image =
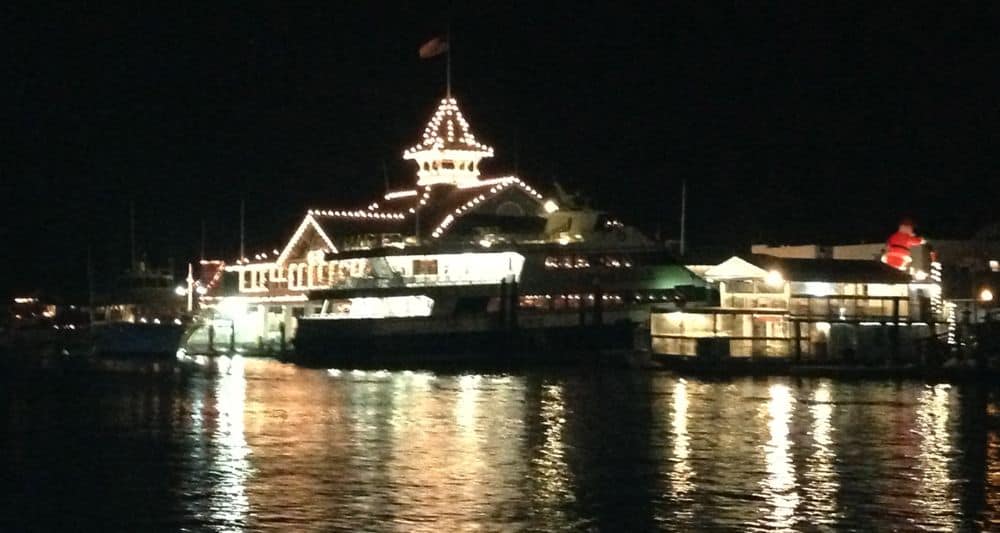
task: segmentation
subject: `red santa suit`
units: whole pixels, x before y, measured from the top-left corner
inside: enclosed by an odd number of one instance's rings
[[[901,223],[899,230],[890,236],[886,244],[886,250],[882,257],[882,262],[900,270],[907,270],[912,260],[910,252],[910,247],[921,245],[926,241],[923,238],[915,236],[913,230],[912,225],[907,223]]]

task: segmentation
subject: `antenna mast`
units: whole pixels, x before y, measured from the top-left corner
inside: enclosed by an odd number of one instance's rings
[[[129,206],[130,236],[130,270],[136,270],[136,256],[135,233],[135,219],[134,200],[131,200]]]

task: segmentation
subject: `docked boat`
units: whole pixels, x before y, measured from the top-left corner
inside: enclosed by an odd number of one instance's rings
[[[669,265],[669,256],[661,251],[635,249],[628,253],[620,249],[614,268],[605,250],[591,250],[544,247],[482,253],[437,250],[437,254],[421,254],[417,260],[403,252],[375,259],[401,265],[418,261],[434,261],[450,268],[475,260],[479,268],[469,270],[495,282],[430,277],[426,280],[361,278],[341,286],[309,292],[309,300],[319,303],[320,312],[298,319],[294,356],[301,361],[322,360],[341,365],[390,366],[407,365],[410,361],[515,364],[559,362],[587,357],[599,357],[631,347],[636,326],[644,322],[653,303],[669,305],[692,294],[675,288],[691,283],[684,268]],[[569,252],[572,260],[556,259]],[[625,267],[629,272],[612,271]]]
[[[114,282],[113,286],[103,293],[95,296],[92,308],[92,318],[87,332],[92,354],[97,356],[119,358],[174,358],[180,347],[189,321],[185,306],[184,293],[180,293],[172,271],[168,269],[150,269],[142,262],[137,262],[135,266]]]
[[[189,352],[228,346],[236,350],[277,352],[290,345],[294,360],[349,365],[417,365],[423,362],[522,359],[528,361],[574,359],[585,353],[631,349],[634,326],[648,321],[650,304],[666,305],[703,296],[704,282],[680,265],[658,244],[613,215],[595,208],[556,187],[547,195],[515,176],[482,177],[479,162],[493,155],[493,150],[475,138],[454,97],[442,98],[420,141],[402,155],[417,164],[415,187],[389,191],[361,209],[310,209],[283,247],[241,258],[235,262],[205,261],[196,287],[205,319],[188,341]]]

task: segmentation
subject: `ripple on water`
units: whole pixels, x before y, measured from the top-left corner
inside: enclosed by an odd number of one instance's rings
[[[996,390],[981,387],[821,380],[752,379],[712,382],[655,373],[597,370],[495,375],[305,369],[272,361],[237,357],[203,362],[196,372],[131,379],[121,373],[96,382],[63,375],[41,382],[6,379],[2,399],[7,423],[2,452],[7,475],[4,515],[17,529],[103,527],[114,529],[313,530],[441,531],[446,530],[571,530],[728,529],[754,531],[818,529],[990,529],[1000,521],[1000,419]]]

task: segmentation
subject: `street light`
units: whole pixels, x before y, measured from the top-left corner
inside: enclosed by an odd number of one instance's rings
[[[992,302],[994,297],[992,291],[988,288],[983,288],[979,294],[979,302]]]

